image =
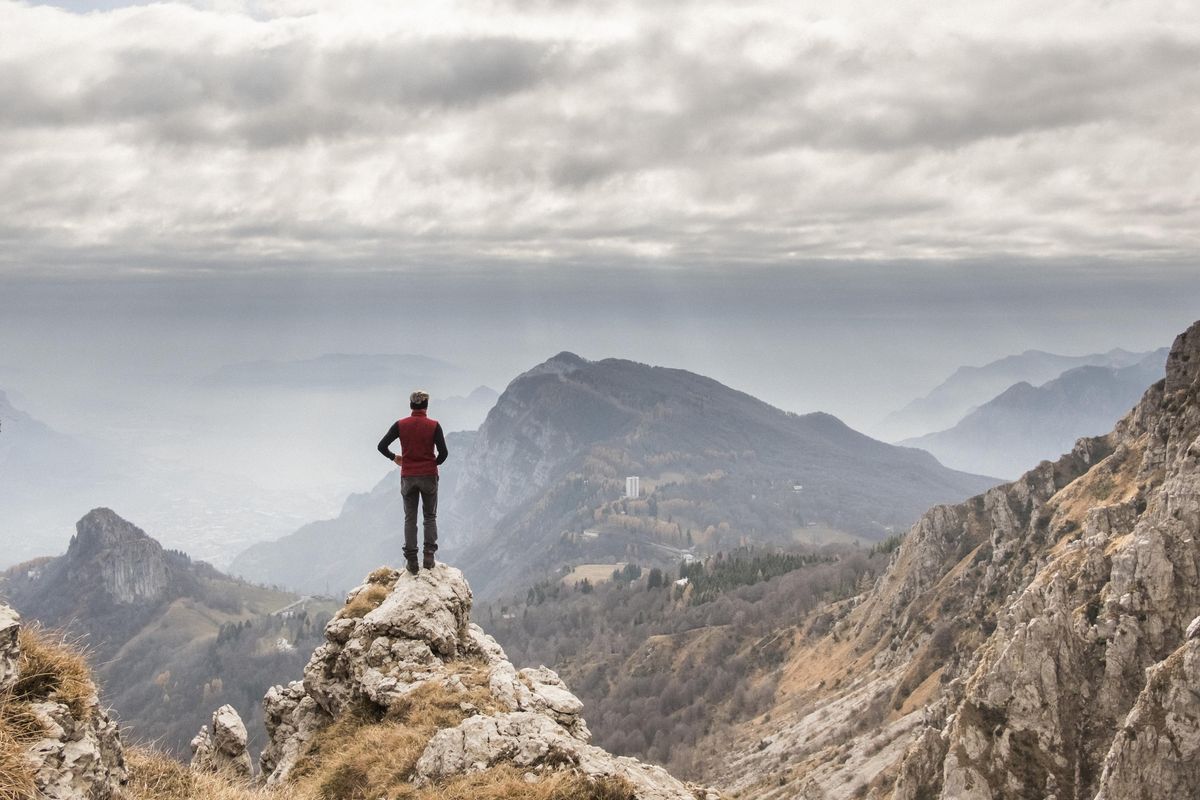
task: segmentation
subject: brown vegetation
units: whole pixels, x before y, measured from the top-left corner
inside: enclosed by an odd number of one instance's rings
[[[21,654],[18,669],[19,679],[13,691],[15,700],[48,699],[63,703],[78,720],[89,720],[92,713],[92,702],[96,691],[85,656],[59,636],[52,638],[48,632],[34,627],[22,627],[19,636]]]
[[[371,611],[380,606],[389,594],[399,577],[399,572],[387,567],[380,567],[371,573],[367,579],[367,586],[350,600],[336,615],[340,618],[356,619],[363,617]]]
[[[78,719],[88,719],[93,711],[91,702],[95,689],[85,658],[76,650],[37,628],[25,627],[19,633],[20,657],[18,664],[19,679],[14,687],[0,697],[0,800],[21,800],[35,795],[34,774],[27,757],[28,747],[43,737],[47,731],[31,708],[34,702],[52,700],[66,704]]]
[[[256,788],[227,776],[195,773],[182,764],[156,751],[138,747],[126,753],[131,777],[121,800],[355,800],[359,798],[389,797],[393,800],[633,800],[634,793],[625,781],[609,778],[595,780],[573,772],[540,773],[536,782],[527,782],[524,772],[510,765],[502,765],[421,788],[403,782],[385,789],[365,781],[366,772],[353,772],[346,763],[341,770],[323,771],[297,784],[275,789]],[[387,752],[375,752],[372,758],[386,758]],[[361,762],[358,767],[369,770],[370,764]]]
[[[28,726],[23,722],[13,723],[10,717],[14,716],[13,704],[9,698],[0,698],[0,800],[20,800],[34,795],[34,777],[27,760],[26,749],[28,743],[22,740],[22,730]]]

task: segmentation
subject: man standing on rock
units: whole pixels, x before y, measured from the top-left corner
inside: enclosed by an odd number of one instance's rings
[[[427,392],[416,390],[410,394],[411,415],[399,420],[391,426],[378,445],[378,451],[401,467],[401,494],[403,498],[405,514],[404,530],[405,542],[403,550],[407,563],[408,573],[418,574],[417,551],[417,509],[419,500],[423,509],[424,525],[423,567],[430,570],[435,566],[434,554],[437,549],[437,521],[438,466],[449,456],[443,431],[439,422],[427,415],[429,396]],[[389,447],[396,439],[400,439],[401,455],[393,454]]]

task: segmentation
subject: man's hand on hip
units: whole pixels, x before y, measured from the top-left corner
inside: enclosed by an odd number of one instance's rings
[[[403,460],[402,455],[396,455],[393,460],[398,466],[402,466]]]

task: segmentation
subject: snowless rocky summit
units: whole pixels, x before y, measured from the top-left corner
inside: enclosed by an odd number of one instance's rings
[[[236,777],[248,779],[252,776],[252,760],[247,749],[248,733],[240,716],[232,705],[224,705],[213,714],[211,728],[204,726],[190,744],[193,754],[191,768],[201,771],[224,771]]]
[[[853,796],[876,800],[1192,800],[1200,796],[1200,450],[1200,322],[1175,339],[1163,379],[1154,384],[1109,435],[1079,440],[1069,455],[1036,466],[1020,478],[958,505],[933,507],[910,531],[874,589],[840,607],[831,633],[802,638],[793,663],[816,659],[822,666],[794,691],[788,713],[776,713],[732,759],[730,787],[764,800],[825,800]]]
[[[28,710],[44,730],[42,738],[28,746],[28,760],[35,773],[34,778],[39,800],[107,800],[127,778],[124,756],[117,726],[109,717],[94,692],[80,706],[72,708],[55,696],[19,698],[21,703],[28,702]],[[20,617],[10,606],[0,603],[0,695],[18,689],[21,673]]]
[[[464,670],[486,670],[486,685],[497,711],[490,713],[467,706],[473,714],[456,727],[436,732],[419,759],[412,781],[421,784],[506,762],[534,770],[570,766],[592,776],[619,776],[630,782],[640,800],[717,800],[717,793],[683,784],[662,769],[625,757],[617,757],[589,744],[590,734],[582,716],[583,705],[550,668],[515,669],[498,643],[469,619],[472,593],[460,570],[441,564],[416,576],[390,571],[377,571],[368,582],[349,592],[347,610],[361,603],[363,593],[387,594],[377,606],[358,617],[344,612],[325,626],[325,642],[314,651],[301,680],[272,688],[263,701],[269,742],[259,761],[268,786],[282,786],[318,732],[341,715],[356,710],[386,714],[419,688],[433,682],[450,691],[464,690],[461,676]]]

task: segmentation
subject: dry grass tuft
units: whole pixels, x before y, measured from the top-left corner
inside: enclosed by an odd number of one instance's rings
[[[385,586],[377,584],[372,584],[360,592],[336,614],[339,618],[350,619],[362,618],[371,611],[379,607],[388,596],[390,590]]]
[[[130,779],[118,796],[119,800],[292,800],[294,796],[288,791],[274,791],[252,788],[246,782],[225,774],[216,775],[193,773],[187,766],[160,752],[144,747],[126,748],[125,755]]]
[[[7,704],[0,702],[0,800],[23,800],[37,795],[34,779],[34,772],[27,759],[27,743],[22,741],[10,731],[8,720],[9,708]]]
[[[19,679],[13,691],[13,699],[19,701],[55,700],[66,705],[76,719],[89,720],[93,712],[93,701],[96,691],[85,656],[58,634],[53,639],[46,631],[33,627],[23,627],[19,633],[20,657],[18,668]]]
[[[381,566],[368,575],[367,580],[368,583],[382,585],[390,589],[394,586],[401,574],[399,571],[387,566]]]
[[[400,577],[400,573],[395,569],[384,566],[376,569],[366,578],[367,587],[360,592],[338,612],[337,617],[353,619],[361,618],[382,604]]]
[[[130,779],[119,800],[374,800],[379,797],[394,800],[635,800],[633,789],[625,780],[614,778],[593,779],[574,772],[538,772],[536,782],[525,781],[525,772],[511,765],[499,765],[481,772],[461,776],[433,785],[417,788],[402,780],[385,786],[373,782],[381,775],[364,768],[364,762],[343,762],[317,776],[310,776],[297,783],[271,790],[252,788],[227,776],[217,776],[192,773],[186,766],[158,752],[142,748],[130,748],[126,753]],[[387,759],[387,751],[375,753],[376,759]],[[12,795],[13,800],[29,795]],[[0,799],[9,800],[9,796],[0,794]]]
[[[321,799],[365,797],[369,788],[372,797],[389,796],[406,784],[432,733],[394,722],[371,723],[347,714],[317,736],[314,747],[293,772],[296,795]]]
[[[319,734],[312,749],[294,771],[298,796],[310,796],[326,800],[387,796],[403,797],[414,796],[408,782],[425,747],[438,730],[456,726],[470,714],[461,707],[468,703],[483,711],[496,710],[495,702],[486,687],[486,667],[470,664],[458,672],[462,689],[448,688],[436,680],[423,684],[394,706],[382,720],[346,714]]]
[[[128,800],[147,800],[154,798],[165,800],[182,800],[193,797],[197,787],[192,773],[186,766],[164,754],[144,747],[125,749],[126,764],[129,772],[129,780],[124,791]]]
[[[37,627],[23,627],[19,633],[20,657],[18,663],[18,680],[14,687],[0,697],[0,800],[16,800],[35,796],[34,771],[28,760],[28,748],[47,734],[45,726],[34,713],[32,703],[49,700],[65,703],[75,717],[82,720],[89,719],[93,711],[92,700],[96,692],[86,660],[82,654],[58,637],[53,638]]]
[[[441,784],[426,787],[396,796],[396,800],[635,800],[634,790],[625,780],[616,778],[593,779],[574,772],[555,772],[538,774],[538,781],[531,783],[526,781],[523,771],[511,765],[500,765],[481,772],[460,776]]]
[[[23,746],[28,746],[42,739],[47,734],[46,725],[34,714],[31,702],[17,698],[10,693],[0,697],[0,732],[9,739]]]
[[[386,719],[419,727],[438,729],[456,726],[469,715],[461,706],[465,703],[470,704],[483,713],[499,712],[504,710],[492,695],[488,685],[489,673],[487,665],[482,661],[467,661],[455,666],[453,674],[461,683],[460,688],[449,688],[436,681],[430,681],[420,686],[391,708]]]

